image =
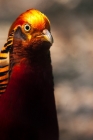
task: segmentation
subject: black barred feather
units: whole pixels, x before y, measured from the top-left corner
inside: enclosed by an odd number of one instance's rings
[[[5,46],[1,49],[0,56],[0,94],[3,94],[5,91],[6,90],[9,79],[9,70],[10,72],[9,68],[10,62],[9,54],[13,44],[13,41],[14,29],[10,34],[7,40],[7,42],[3,45]]]
[[[0,55],[1,56],[0,63],[0,94],[4,94],[0,98],[0,140],[58,140],[58,127],[56,110],[54,94],[54,84],[53,80],[51,60],[50,53],[50,48],[53,44],[53,40],[52,35],[50,31],[50,23],[47,17],[39,11],[34,9],[28,10],[17,18],[10,28],[8,38],[6,43],[2,49]],[[14,30],[12,33],[12,29]]]

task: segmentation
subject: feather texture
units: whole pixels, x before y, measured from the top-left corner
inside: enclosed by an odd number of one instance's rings
[[[9,82],[7,87],[5,93],[1,95],[0,100],[0,140],[54,140],[58,140],[58,127],[56,110],[54,94],[54,85],[53,78],[51,61],[50,52],[50,48],[53,42],[53,40],[50,29],[50,23],[48,18],[44,14],[37,10],[31,9],[20,15],[15,21],[12,25],[9,31],[9,37],[5,46],[1,51],[2,54],[9,53],[9,62],[5,69],[1,68],[1,72],[7,72],[1,76],[3,80],[9,72]],[[11,34],[13,30],[12,38],[10,39]],[[5,87],[1,87],[1,90],[5,89]],[[8,84],[4,82],[5,86]]]
[[[10,58],[9,58],[11,47],[12,49],[13,41],[13,35],[14,31],[12,31],[7,40],[7,44],[6,42],[4,46],[1,50],[0,55],[0,94],[3,94],[5,91],[6,90],[9,79],[9,73],[10,69],[9,71],[10,62]]]

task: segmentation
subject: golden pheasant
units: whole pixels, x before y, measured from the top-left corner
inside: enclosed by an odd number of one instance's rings
[[[0,140],[58,140],[58,127],[56,109],[54,95],[54,86],[53,79],[51,62],[50,53],[50,48],[53,42],[53,40],[50,29],[50,23],[48,18],[44,14],[39,11],[34,9],[30,9],[25,12],[18,17],[15,21],[10,28],[7,41],[1,51],[0,56],[0,93],[2,94],[0,98]]]

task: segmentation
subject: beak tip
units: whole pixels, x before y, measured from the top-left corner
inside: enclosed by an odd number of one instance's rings
[[[47,41],[51,43],[52,45],[54,41],[52,36],[50,32],[46,29],[43,30],[44,37],[46,40]]]

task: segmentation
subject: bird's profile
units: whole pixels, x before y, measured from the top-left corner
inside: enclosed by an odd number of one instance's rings
[[[7,41],[1,51],[0,56],[0,94],[1,92],[0,101],[0,140],[58,140],[58,127],[56,109],[54,95],[54,86],[53,79],[51,62],[50,53],[50,48],[53,42],[53,40],[50,29],[50,22],[48,18],[44,14],[39,11],[34,9],[30,9],[25,12],[18,17],[14,22],[10,28]]]

